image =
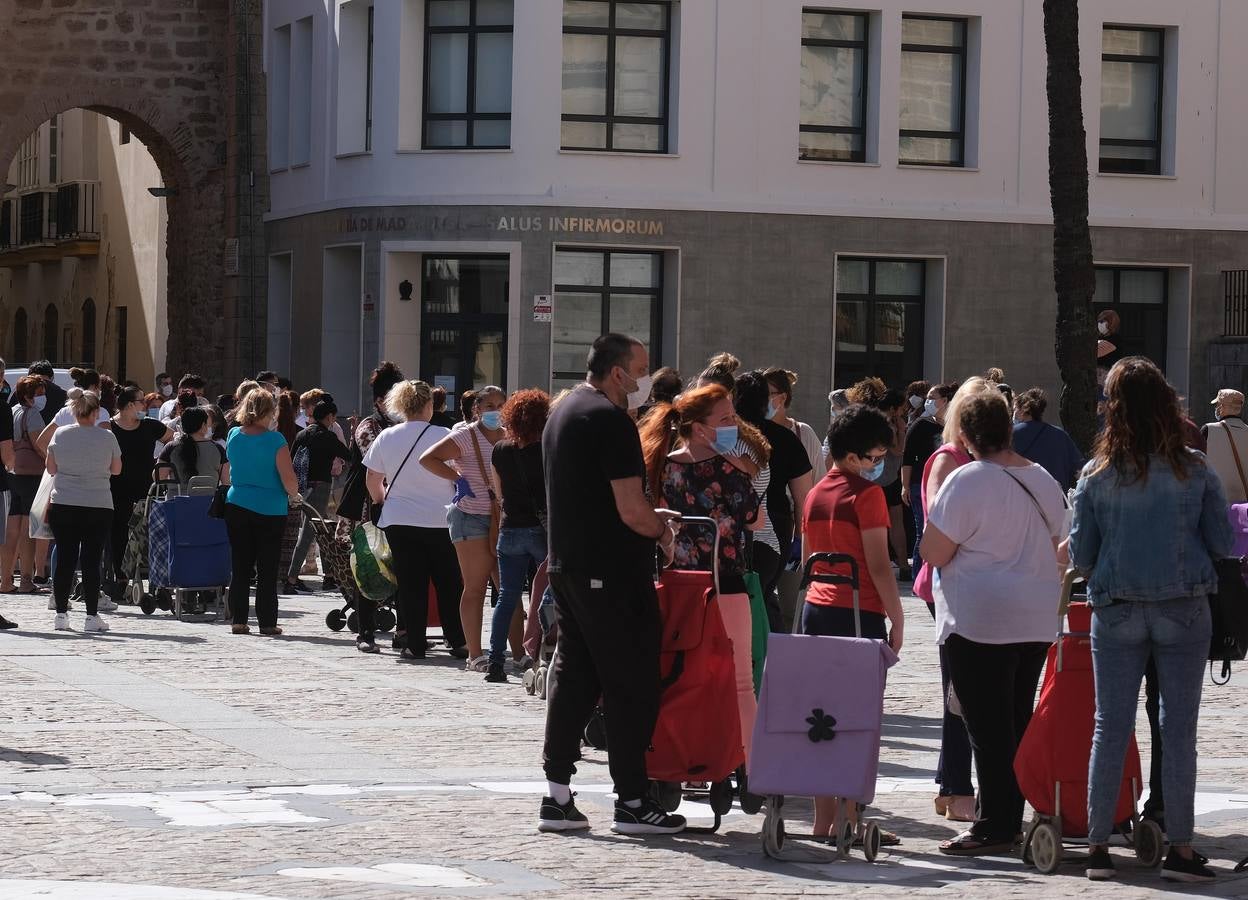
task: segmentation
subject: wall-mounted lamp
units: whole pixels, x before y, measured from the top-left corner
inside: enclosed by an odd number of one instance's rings
[[[399,285],[399,299],[404,302],[412,300],[413,285],[410,281],[405,279]]]

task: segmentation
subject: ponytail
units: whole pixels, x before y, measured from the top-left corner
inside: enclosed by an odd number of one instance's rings
[[[647,487],[653,503],[662,498],[661,484],[663,469],[668,455],[672,450],[677,437],[680,420],[680,413],[672,403],[660,402],[654,404],[639,424],[639,430],[647,478]]]
[[[202,408],[195,406],[187,409],[182,413],[180,421],[181,427],[181,434],[178,440],[177,454],[189,477],[197,472],[198,456],[197,443],[194,436],[204,427],[208,420],[208,413]]]

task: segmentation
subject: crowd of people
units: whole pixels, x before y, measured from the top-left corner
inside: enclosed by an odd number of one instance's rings
[[[1102,428],[1087,460],[1066,432],[1046,421],[1047,397],[1039,387],[1015,393],[998,368],[956,383],[894,385],[870,377],[828,394],[830,428],[792,418],[798,375],[779,366],[747,370],[731,354],[717,354],[691,379],[667,367],[651,373],[645,345],[626,335],[606,334],[592,344],[585,383],[559,394],[486,386],[461,395],[458,419],[447,412],[447,394],[383,361],[370,375],[371,411],[340,422],[336,400],[321,388],[299,393],[275,372],[263,372],[210,402],[202,377],[159,375],[152,393],[89,370],[73,370],[74,390],[64,391],[45,361],[15,381],[0,417],[0,458],[6,470],[7,529],[0,564],[0,592],[41,593],[51,579],[56,629],[70,629],[71,594],[85,606],[84,632],[102,632],[129,575],[121,564],[134,505],[149,493],[154,474],[185,486],[198,475],[228,486],[223,511],[233,559],[228,605],[234,634],[249,634],[252,603],[261,635],[279,635],[278,595],[303,592],[315,533],[302,505],[336,521],[336,541],[370,521],[384,533],[393,557],[395,629],[390,646],[406,661],[444,651],[493,684],[534,665],[524,651],[522,595],[539,565],[546,564],[560,632],[550,674],[544,754],[548,791],[538,814],[541,831],[588,828],[570,790],[587,719],[602,705],[616,796],[614,830],[632,834],[675,833],[686,823],[650,796],[645,760],[660,702],[660,626],[654,579],[656,563],[715,571],[719,610],[732,646],[741,739],[748,760],[756,713],[749,578],[757,580],[770,630],[879,639],[901,654],[906,635],[905,585],[924,603],[935,622],[943,718],[934,812],[968,828],[939,847],[954,857],[1007,852],[1018,843],[1025,809],[1013,766],[1054,632],[1062,571],[1072,565],[1086,574],[1098,708],[1089,769],[1090,878],[1113,877],[1107,841],[1141,681],[1146,682],[1154,759],[1145,814],[1164,826],[1171,844],[1162,877],[1185,882],[1211,879],[1206,859],[1192,849],[1197,722],[1217,561],[1232,552],[1227,502],[1248,499],[1241,459],[1248,453],[1243,393],[1222,389],[1214,403],[1217,421],[1197,429],[1158,367],[1142,357],[1115,358],[1103,371]],[[858,563],[858,598],[848,585],[815,583],[800,607],[793,572],[814,553],[847,553]],[[321,588],[342,588],[357,609],[356,649],[377,654],[378,603],[336,580],[326,565]],[[832,834],[835,801],[816,797],[815,834]],[[31,526],[45,472],[51,487],[42,518],[53,540]],[[714,518],[718,536],[681,521],[686,517]],[[483,644],[485,603],[495,593],[489,644]],[[441,644],[428,639],[432,611],[441,625]]]

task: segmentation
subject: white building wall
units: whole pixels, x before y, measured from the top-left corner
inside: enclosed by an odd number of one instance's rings
[[[800,21],[803,6],[837,10],[835,3],[813,4],[806,0],[686,0],[679,2],[672,63],[673,153],[662,155],[559,151],[562,0],[516,0],[511,150],[505,151],[421,151],[419,145],[424,0],[396,0],[376,5],[373,151],[338,157],[338,0],[268,0],[266,55],[275,29],[312,15],[311,152],[308,166],[279,167],[272,179],[272,219],[324,209],[373,204],[493,204],[586,205],[1036,222],[1048,221],[1046,65],[1041,0],[879,0],[870,6],[879,52],[873,60],[875,104],[869,122],[878,134],[878,160],[869,164],[798,162]],[[1092,224],[1248,229],[1248,174],[1241,163],[1248,140],[1248,56],[1239,51],[1236,36],[1248,33],[1248,5],[1238,0],[1086,0],[1081,5],[1081,43],[1088,153],[1093,170],[1098,156],[1101,30],[1104,23],[1166,27],[1172,60],[1173,175],[1154,176],[1092,175]],[[967,133],[977,136],[964,169],[938,169],[897,165],[897,134],[902,12],[971,17],[972,67],[978,57],[979,77],[968,84]]]

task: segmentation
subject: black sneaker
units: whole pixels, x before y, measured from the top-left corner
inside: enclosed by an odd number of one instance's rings
[[[487,673],[483,680],[488,683],[508,683],[508,679],[503,665],[491,663]]]
[[[589,821],[576,807],[574,802],[575,794],[572,795],[568,802],[562,805],[549,796],[543,798],[540,809],[538,831],[543,832],[559,832],[589,829]]]
[[[1116,877],[1116,870],[1112,859],[1106,847],[1090,851],[1085,870],[1087,878],[1094,881],[1106,881]]]
[[[686,819],[682,816],[669,813],[649,796],[641,799],[641,806],[632,809],[622,801],[616,800],[614,822],[611,829],[614,833],[633,835],[658,834],[675,834],[683,831],[686,826]]]
[[[1198,854],[1193,853],[1193,859],[1184,859],[1173,846],[1168,853],[1161,872],[1161,876],[1163,880],[1187,883],[1210,882],[1216,880],[1216,873],[1206,865],[1206,860]]]

